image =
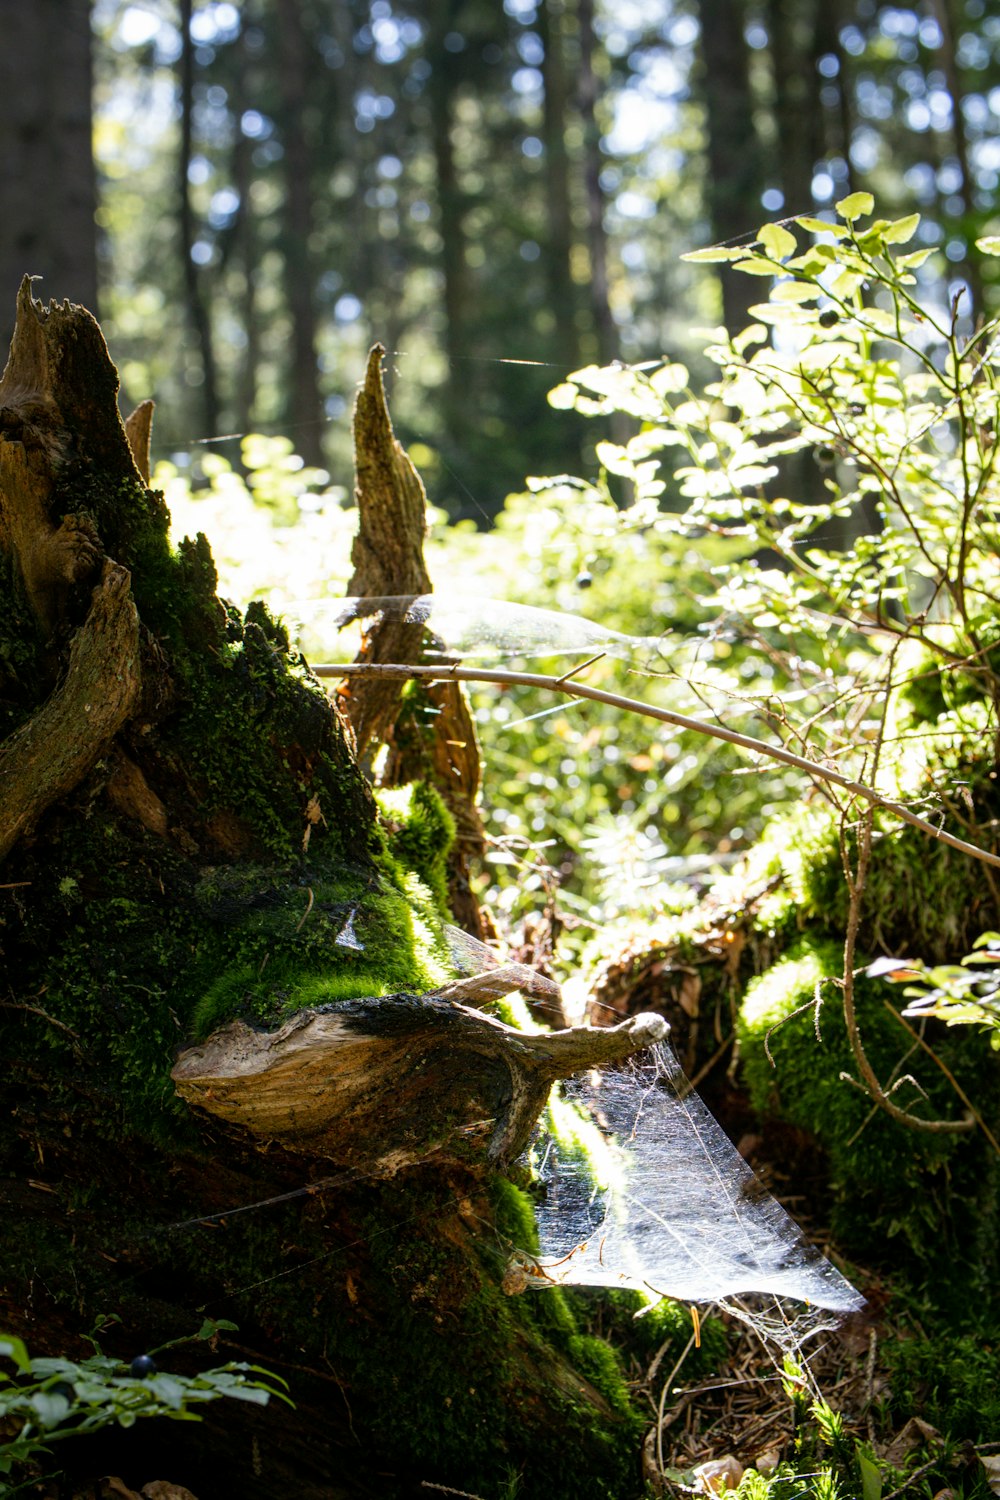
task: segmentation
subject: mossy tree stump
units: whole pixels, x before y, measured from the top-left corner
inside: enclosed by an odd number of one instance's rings
[[[623,1497],[638,1489],[634,1419],[608,1347],[580,1335],[563,1295],[509,1300],[500,1288],[509,1248],[532,1249],[527,1201],[499,1170],[523,1147],[552,1079],[647,1045],[656,1031],[635,1020],[616,1030],[524,1037],[479,1011],[485,988],[452,983],[442,929],[446,886],[440,868],[455,826],[429,786],[414,791],[413,816],[384,823],[356,759],[352,730],[262,605],[241,613],[217,598],[215,569],[204,537],[170,548],[163,497],[148,488],[149,407],[120,422],[116,375],[96,322],[83,308],[36,303],[25,280],[0,398],[0,1048],[7,1110],[0,1125],[0,1329],[21,1335],[34,1353],[88,1353],[81,1339],[101,1316],[122,1319],[106,1344],[126,1356],[197,1331],[205,1314],[240,1325],[214,1359],[249,1356],[292,1380],[296,1412],[211,1408],[208,1424],[80,1445],[70,1469],[184,1483],[197,1495],[403,1495],[423,1479],[492,1496],[519,1473],[522,1495],[605,1494]],[[376,466],[386,502],[412,500],[412,483],[387,417],[376,365],[368,369],[359,478]],[[387,734],[391,714],[367,703],[363,735]]]

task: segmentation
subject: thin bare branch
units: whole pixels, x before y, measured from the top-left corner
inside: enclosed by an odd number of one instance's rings
[[[921,830],[925,835],[987,864],[1000,868],[1000,856],[962,839],[924,819],[899,802],[885,797],[868,785],[793,752],[721,725],[692,717],[577,682],[546,675],[458,666],[350,663],[346,664],[321,664],[311,669],[318,678],[337,678],[362,674],[401,678],[420,678],[433,681],[454,680],[525,686],[595,701],[738,746],[752,753],[791,766],[818,783],[830,783]]]

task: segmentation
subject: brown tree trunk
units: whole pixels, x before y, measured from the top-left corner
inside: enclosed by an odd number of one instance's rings
[[[577,298],[572,266],[574,235],[569,155],[566,135],[569,104],[563,0],[545,0],[539,9],[538,28],[544,47],[543,73],[544,85],[544,134],[547,187],[548,236],[546,254],[550,301],[556,327],[555,357],[566,364],[567,369],[575,369],[580,365],[579,328],[577,321]]]
[[[971,166],[963,106],[964,91],[956,51],[956,17],[949,0],[931,0],[930,10],[940,28],[941,40],[938,52],[952,106],[952,141],[960,178],[958,193],[963,205],[963,216],[967,219],[973,209],[974,173]],[[973,317],[984,312],[982,277],[979,262],[979,252],[970,244],[962,267],[969,284],[972,303],[959,309],[964,315]],[[963,229],[968,238],[968,225]]]
[[[776,174],[784,194],[784,216],[812,211],[812,182],[817,160],[823,152],[823,114],[819,99],[819,76],[816,69],[819,19],[817,0],[802,4],[792,0],[769,0],[767,11],[774,90],[774,118],[778,143]]]
[[[429,9],[427,50],[433,81],[429,101],[433,153],[435,166],[443,283],[444,324],[444,350],[449,361],[444,416],[446,426],[464,410],[462,360],[468,353],[466,325],[471,296],[470,276],[466,256],[465,204],[452,137],[454,100],[458,64],[456,55],[445,46],[445,39],[455,26],[456,0],[435,0]]]
[[[596,41],[592,0],[578,0],[577,10],[580,44],[580,67],[578,85],[578,104],[584,132],[584,174],[587,210],[587,239],[590,263],[590,301],[597,342],[597,360],[603,364],[611,363],[620,353],[618,329],[611,310],[608,259],[608,238],[604,220],[605,196],[599,179],[604,159],[600,147],[601,130],[597,117],[599,84],[595,68]]]
[[[313,231],[312,156],[306,130],[306,104],[311,94],[306,41],[302,23],[302,0],[277,0],[278,64],[282,97],[282,133],[284,150],[285,216],[283,240],[285,293],[291,324],[287,411],[291,436],[296,450],[310,465],[322,467],[325,461],[323,446],[325,420],[319,384],[317,316],[314,269],[309,240]]]
[[[177,187],[178,193],[180,248],[188,321],[199,352],[201,371],[199,402],[204,437],[215,437],[219,431],[219,399],[210,310],[204,291],[198,265],[194,257],[196,233],[194,209],[190,193],[189,170],[193,153],[194,42],[191,33],[193,0],[180,0],[181,51],[179,60],[180,132]]]
[[[754,234],[764,216],[760,199],[766,184],[762,152],[754,121],[743,7],[738,0],[699,0],[702,72],[700,91],[705,107],[708,146],[706,198],[713,242],[723,243]],[[720,273],[724,322],[732,333],[738,332],[752,320],[747,308],[759,299],[760,288],[751,284],[754,279],[726,268]]]
[[[44,278],[46,292],[69,296],[97,312],[98,299],[95,214],[96,191],[91,142],[91,41],[89,0],[36,0],[27,5],[15,0],[0,0],[3,45],[0,49],[0,138],[4,142],[5,166],[0,176],[0,349],[6,349],[13,326],[11,311],[24,272]]]

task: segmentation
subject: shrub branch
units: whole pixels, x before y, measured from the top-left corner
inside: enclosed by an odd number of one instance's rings
[[[872,787],[852,779],[830,767],[800,756],[780,745],[774,745],[715,723],[674,712],[631,698],[570,680],[571,673],[560,677],[495,669],[432,665],[355,663],[347,664],[321,664],[311,669],[320,678],[337,678],[358,675],[377,675],[404,679],[413,678],[436,681],[453,680],[525,686],[595,701],[629,712],[633,712],[702,735],[718,739],[799,770],[815,781],[830,783],[921,830],[924,834],[990,866],[1000,867],[1000,856],[969,842],[929,822],[900,803],[881,795]]]

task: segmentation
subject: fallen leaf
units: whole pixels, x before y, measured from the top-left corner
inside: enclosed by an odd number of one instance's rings
[[[708,1461],[698,1466],[693,1470],[694,1488],[697,1492],[715,1495],[723,1495],[727,1490],[736,1491],[745,1472],[742,1464],[732,1455],[726,1455],[721,1458]]]
[[[693,1019],[699,1014],[699,1001],[702,988],[702,982],[700,976],[695,972],[689,970],[684,972],[679,989],[678,998],[680,1004],[686,1015]]]
[[[915,1450],[925,1444],[941,1443],[941,1435],[934,1427],[917,1417],[911,1417],[889,1445],[884,1454],[885,1459],[894,1467],[901,1467],[905,1459]]]
[[[986,1481],[989,1488],[993,1494],[1000,1495],[1000,1455],[979,1455],[979,1459],[985,1472]]]

